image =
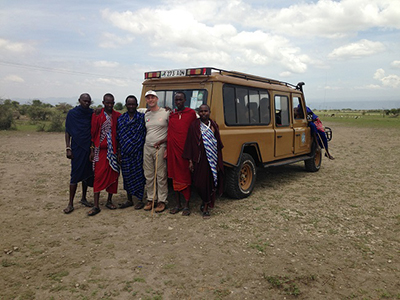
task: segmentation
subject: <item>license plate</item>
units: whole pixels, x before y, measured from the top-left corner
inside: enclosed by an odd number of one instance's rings
[[[171,70],[161,71],[161,78],[169,77],[186,76],[186,69],[179,69],[177,70]]]

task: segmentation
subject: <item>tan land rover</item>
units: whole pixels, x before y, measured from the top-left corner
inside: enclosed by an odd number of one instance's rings
[[[223,154],[225,169],[225,193],[234,198],[243,198],[249,196],[254,188],[257,172],[257,167],[270,167],[304,161],[306,170],[314,172],[320,169],[322,157],[320,148],[316,144],[311,136],[307,120],[306,107],[302,87],[304,83],[293,85],[288,83],[234,71],[229,71],[213,68],[194,68],[151,72],[145,73],[140,103],[141,108],[146,107],[145,94],[148,90],[155,90],[159,97],[159,106],[174,107],[173,99],[175,91],[183,91],[186,95],[186,105],[193,109],[197,109],[202,104],[208,104],[211,109],[211,118],[216,121],[219,126],[221,138],[224,145]]]

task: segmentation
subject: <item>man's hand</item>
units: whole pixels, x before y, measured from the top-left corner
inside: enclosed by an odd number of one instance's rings
[[[71,151],[71,149],[67,149],[66,152],[66,157],[69,159],[73,159],[72,149]]]

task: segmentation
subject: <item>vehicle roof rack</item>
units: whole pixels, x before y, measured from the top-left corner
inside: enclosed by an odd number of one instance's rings
[[[290,87],[297,89],[297,85],[293,85],[293,84],[273,79],[263,77],[249,74],[235,71],[229,71],[212,67],[207,68],[213,70],[214,70],[221,74],[222,75],[234,77],[249,80],[262,82],[266,83],[282,85]]]

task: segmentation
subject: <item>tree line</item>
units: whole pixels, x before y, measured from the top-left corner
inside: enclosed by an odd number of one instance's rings
[[[20,104],[19,102],[8,99],[4,100],[0,98],[0,130],[9,130],[16,129],[16,120],[26,120],[37,126],[37,131],[61,132],[65,130],[64,125],[66,115],[73,106],[67,103],[60,103],[56,105],[52,105],[47,103],[44,103],[40,100],[34,100],[30,103],[24,104]],[[123,104],[119,102],[113,107],[117,110],[123,110]],[[100,104],[99,107],[103,107]]]

